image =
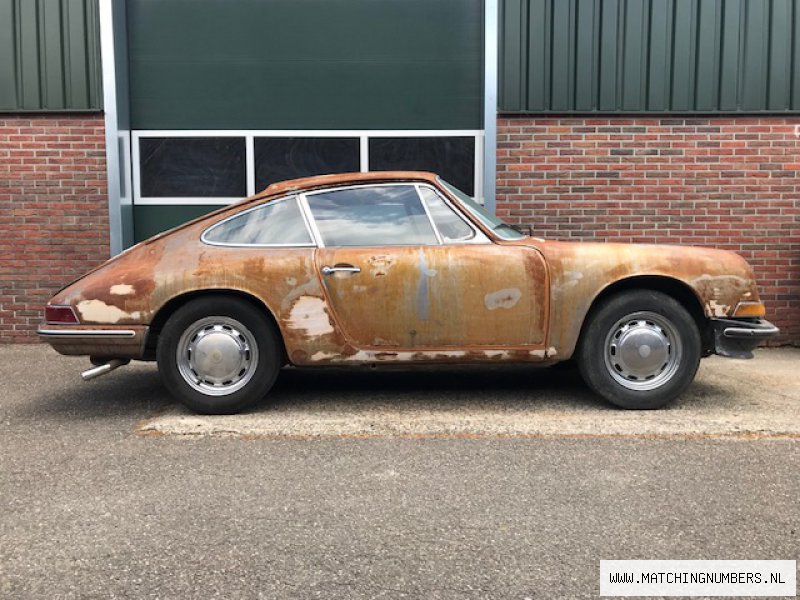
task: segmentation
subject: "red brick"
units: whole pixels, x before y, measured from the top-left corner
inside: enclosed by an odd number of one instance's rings
[[[51,295],[65,284],[109,257],[109,245],[104,152],[85,140],[104,140],[103,115],[69,117],[48,115],[18,117],[0,114],[0,138],[3,153],[0,162],[0,214],[12,216],[0,221],[0,343],[20,343],[37,341],[35,331],[41,319],[41,309]],[[71,137],[78,140],[70,145],[63,140]]]
[[[532,226],[536,235],[557,239],[626,242],[639,241],[713,246],[733,250],[745,257],[754,268],[769,315],[783,329],[779,342],[800,344],[800,148],[795,133],[800,125],[800,118],[767,117],[729,118],[613,118],[564,119],[543,117],[519,119],[504,116],[498,119],[498,136],[514,142],[497,154],[497,195],[499,211],[511,222]]]

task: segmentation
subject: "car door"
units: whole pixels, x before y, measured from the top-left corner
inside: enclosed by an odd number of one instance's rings
[[[544,322],[547,307],[546,276],[543,259],[537,250],[525,246],[497,245],[457,215],[432,188],[408,183],[358,186],[305,194],[304,198],[320,243],[315,260],[335,320],[353,345],[362,349],[387,348],[422,351],[439,348],[540,348],[544,343]],[[469,232],[460,239],[451,237]]]

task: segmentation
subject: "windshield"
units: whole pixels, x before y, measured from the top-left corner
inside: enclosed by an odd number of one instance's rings
[[[496,216],[489,213],[483,207],[462,191],[448,183],[440,179],[439,181],[448,189],[466,209],[482,223],[499,237],[506,240],[515,240],[524,238],[526,236],[510,226],[506,224]]]

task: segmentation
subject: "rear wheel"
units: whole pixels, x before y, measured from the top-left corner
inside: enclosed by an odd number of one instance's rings
[[[662,407],[680,395],[694,379],[701,356],[701,337],[692,315],[675,299],[663,293],[650,290],[634,290],[610,297],[592,313],[582,336],[578,353],[578,365],[584,380],[597,393],[616,406],[629,409],[654,409]]]
[[[230,414],[238,412],[262,399],[273,385],[281,365],[282,354],[280,340],[271,324],[262,312],[252,305],[236,298],[213,296],[190,301],[168,319],[159,337],[157,348],[157,360],[160,373],[167,389],[191,410],[206,414]]]

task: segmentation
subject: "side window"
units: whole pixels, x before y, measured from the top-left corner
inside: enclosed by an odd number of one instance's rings
[[[217,244],[244,245],[314,245],[295,197],[273,202],[245,212],[213,226],[204,233],[203,240],[208,243]]]
[[[433,220],[441,235],[445,241],[463,241],[471,239],[475,236],[474,230],[452,210],[438,194],[428,187],[420,186],[419,190],[422,197],[427,206]]]
[[[412,245],[437,245],[438,241],[414,185],[386,185],[357,187],[307,195],[307,202],[323,242],[327,246],[389,246]]]

